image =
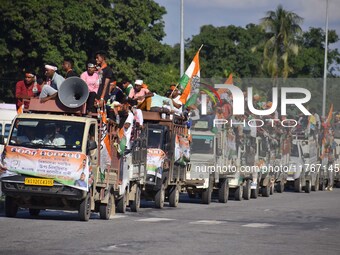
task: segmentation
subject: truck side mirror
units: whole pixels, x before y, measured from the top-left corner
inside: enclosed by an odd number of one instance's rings
[[[0,144],[3,145],[5,144],[5,140],[3,135],[0,135]]]
[[[96,141],[92,140],[89,140],[87,143],[87,151],[89,151],[93,150],[97,148],[97,144]]]

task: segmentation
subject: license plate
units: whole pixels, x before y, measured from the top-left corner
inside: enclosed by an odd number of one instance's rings
[[[29,185],[44,186],[53,186],[54,182],[54,180],[52,179],[48,179],[32,178],[25,178],[25,185]]]

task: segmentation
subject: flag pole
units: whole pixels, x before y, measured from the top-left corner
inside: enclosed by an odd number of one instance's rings
[[[169,97],[171,98],[172,95],[174,90],[178,88],[179,82],[178,82],[175,87],[175,88],[171,93]],[[205,44],[202,44],[196,53],[195,56],[197,53],[197,52],[201,52],[200,51],[204,45]],[[184,73],[180,76],[182,77],[184,74]]]
[[[323,95],[322,112],[322,116],[325,117],[326,111],[326,96],[327,78],[327,62],[328,44],[328,0],[326,0],[326,15],[325,40],[325,44],[324,63],[324,68],[323,87]]]

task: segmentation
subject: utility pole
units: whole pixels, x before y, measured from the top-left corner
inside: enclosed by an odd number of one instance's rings
[[[326,96],[327,78],[327,63],[328,45],[328,0],[326,0],[326,16],[325,35],[325,45],[324,64],[324,68],[323,87],[323,95],[322,112],[322,116],[325,117],[326,111]]]
[[[179,0],[181,1],[180,12],[180,77],[182,77],[184,73],[184,0]]]

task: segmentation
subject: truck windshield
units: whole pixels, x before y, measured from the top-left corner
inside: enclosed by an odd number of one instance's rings
[[[22,119],[18,118],[15,122],[11,135],[9,142],[9,145],[16,146],[21,146],[31,148],[62,150],[81,151],[84,129],[85,123],[78,122],[54,120],[40,119]]]
[[[334,126],[334,138],[340,139],[340,123],[336,123]]]
[[[298,145],[296,144],[292,144],[291,156],[294,157],[299,157]]]
[[[162,149],[163,142],[161,141],[163,140],[162,137],[163,137],[162,132],[161,130],[151,129],[149,129],[148,134],[148,148],[157,148]]]
[[[198,154],[213,154],[214,152],[214,136],[197,135],[193,135],[192,138],[191,153],[193,154],[197,153]]]

